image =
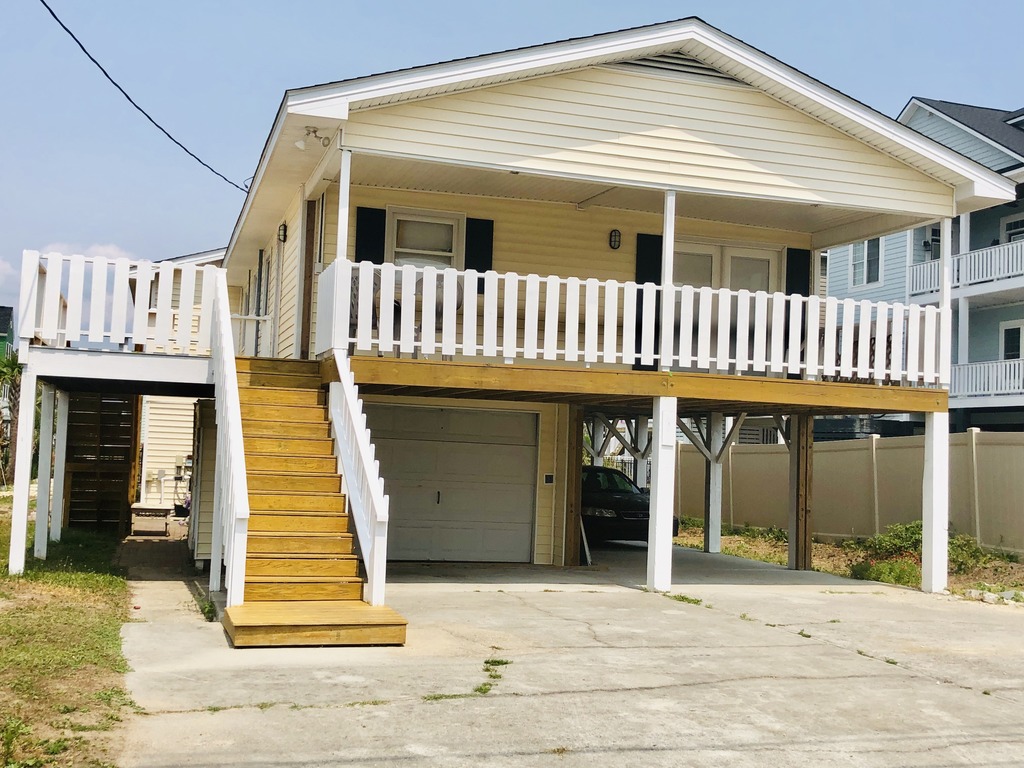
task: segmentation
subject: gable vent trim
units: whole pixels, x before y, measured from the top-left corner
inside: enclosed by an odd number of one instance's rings
[[[641,70],[650,73],[666,75],[675,75],[730,84],[738,86],[749,87],[744,83],[694,58],[678,52],[669,53],[622,62],[612,65],[618,68],[623,68],[631,70]]]

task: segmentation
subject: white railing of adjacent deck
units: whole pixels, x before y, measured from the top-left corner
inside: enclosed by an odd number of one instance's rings
[[[212,307],[211,362],[215,383],[216,441],[216,467],[214,485],[214,512],[210,582],[211,592],[221,589],[221,565],[224,565],[228,607],[243,603],[249,508],[240,401],[226,279],[223,269],[204,267],[206,282],[213,287]]]
[[[577,364],[642,365],[710,373],[795,375],[923,385],[948,385],[950,320],[939,308],[757,292],[677,286],[670,289],[671,301],[663,305],[663,289],[653,284],[454,270],[341,261],[334,262],[319,276],[316,354],[342,348],[370,354],[489,358],[506,362],[559,361]]]
[[[191,264],[159,263],[52,253],[41,255],[35,251],[24,251],[19,306],[19,336],[22,343],[37,343],[64,348],[140,351],[155,353],[205,355],[209,353],[212,294],[207,277],[211,272]]]
[[[964,398],[994,396],[1024,396],[1024,360],[1001,360],[954,365],[952,369],[952,381],[950,389],[950,397],[955,398],[960,397]]]
[[[931,293],[939,291],[941,281],[941,263],[938,259],[910,266],[908,275],[910,295],[918,295]]]
[[[1008,279],[1024,277],[1024,241],[1015,241],[973,251],[963,255],[953,257],[951,264],[951,284],[953,288],[971,286]],[[914,265],[909,269],[910,295],[918,295],[937,292],[940,286],[939,260],[935,260]]]
[[[334,358],[338,369],[339,381],[330,383],[329,396],[329,408],[336,455],[339,461],[339,471],[342,475],[349,514],[355,525],[361,554],[367,577],[364,600],[371,605],[384,605],[389,511],[389,498],[384,492],[384,484],[358,392],[345,350],[335,350]]]

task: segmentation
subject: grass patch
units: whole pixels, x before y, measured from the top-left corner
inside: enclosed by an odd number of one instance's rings
[[[13,577],[7,575],[10,534],[10,500],[5,500],[0,510],[0,616],[0,766],[101,764],[105,756],[101,746],[93,738],[73,736],[109,730],[121,721],[121,710],[139,710],[121,686],[127,666],[121,651],[120,629],[127,617],[129,595],[124,570],[113,565],[118,539],[77,530],[65,530],[62,542],[49,544],[47,561],[27,557],[25,574]],[[27,540],[32,542],[32,525]]]
[[[484,682],[479,685],[473,689],[474,693],[481,695],[485,695],[489,693],[493,688],[493,684],[489,682]]]
[[[850,574],[855,579],[869,580],[911,587],[918,587],[921,582],[921,567],[919,563],[908,558],[901,557],[894,559],[875,560],[869,559],[851,565]]]
[[[376,699],[372,700],[366,700],[347,703],[345,706],[350,707],[379,706],[388,704],[389,700]]]
[[[460,699],[470,698],[478,695],[475,693],[459,693],[455,694],[451,693],[436,693],[432,694],[423,695],[422,700],[427,702]]]
[[[671,595],[665,595],[671,599],[688,604],[698,606],[704,603],[702,599],[682,594],[675,594]]]

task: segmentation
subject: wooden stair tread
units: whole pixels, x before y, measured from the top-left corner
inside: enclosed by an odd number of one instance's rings
[[[265,539],[286,538],[284,539],[306,537],[318,539],[351,539],[352,533],[309,532],[301,531],[297,532],[265,531],[253,531],[248,536]]]
[[[337,560],[354,560],[359,558],[353,553],[291,553],[283,554],[279,553],[247,552],[246,554],[247,560],[324,560],[328,561]]]
[[[273,601],[246,603],[228,608],[225,613],[236,628],[255,627],[307,627],[341,625],[345,626],[356,625],[370,626],[389,625],[407,625],[406,619],[388,606],[371,606],[360,600],[339,601]]]
[[[308,575],[295,576],[291,575],[283,576],[247,575],[245,579],[245,583],[263,584],[282,583],[294,584],[347,583],[363,583],[363,578],[359,576],[330,576]]]

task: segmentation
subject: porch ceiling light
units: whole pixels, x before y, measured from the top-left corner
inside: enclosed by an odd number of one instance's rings
[[[293,144],[300,150],[304,152],[307,148],[306,140],[311,138],[319,142],[323,148],[327,148],[330,143],[330,138],[318,135],[318,128],[313,126],[305,126],[305,136]]]

